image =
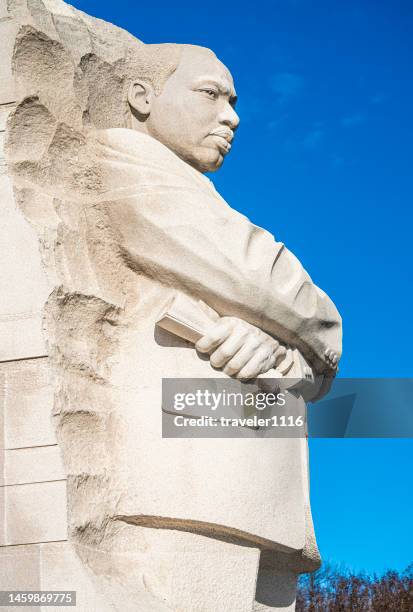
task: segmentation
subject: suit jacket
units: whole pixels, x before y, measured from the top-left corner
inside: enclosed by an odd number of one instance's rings
[[[55,420],[68,478],[69,525],[72,538],[89,545],[110,546],[117,526],[124,521],[148,526],[182,529],[256,545],[296,559],[295,570],[311,569],[317,556],[309,507],[307,448],[305,439],[161,439],[161,382],[164,377],[209,378],[223,376],[197,355],[192,345],[156,328],[155,321],[176,291],[202,300],[222,315],[235,315],[298,347],[320,373],[330,371],[324,355],[327,348],[341,354],[341,320],[332,302],[311,280],[296,258],[268,233],[231,208],[216,192],[211,182],[154,139],[132,130],[112,129],[81,136],[59,127],[49,150],[40,161],[14,164],[15,185],[21,189],[21,200],[31,194],[46,261],[56,287],[45,307],[49,350],[55,373]]]

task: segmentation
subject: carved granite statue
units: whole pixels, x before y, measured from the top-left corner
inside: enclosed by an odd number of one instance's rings
[[[12,0],[13,9],[21,24],[14,51],[14,70],[21,101],[9,121],[7,151],[18,204],[38,231],[44,264],[55,287],[45,306],[45,331],[54,372],[55,398],[54,417],[68,480],[68,516],[71,541],[107,602],[107,610],[238,612],[294,609],[296,574],[317,568],[319,561],[309,508],[306,440],[300,439],[161,439],[161,379],[169,377],[234,377],[248,379],[267,374],[284,360],[289,346],[303,354],[318,381],[332,380],[341,351],[341,320],[332,302],[314,283],[288,248],[225,203],[204,173],[217,170],[229,152],[239,119],[235,110],[236,95],[231,74],[209,49],[187,45],[144,45],[122,30],[86,16],[58,0],[28,2]],[[175,295],[200,301],[219,315],[195,346],[155,326],[158,318]]]

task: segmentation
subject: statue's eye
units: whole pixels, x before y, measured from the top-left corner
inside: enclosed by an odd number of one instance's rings
[[[218,93],[216,90],[212,89],[205,89],[204,92],[205,93],[207,94],[209,98],[213,99],[217,99],[218,95]]]

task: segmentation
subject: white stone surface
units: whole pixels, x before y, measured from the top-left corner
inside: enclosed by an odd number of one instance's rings
[[[2,546],[6,541],[6,534],[7,536],[6,527],[6,506],[5,487],[0,487],[0,551]],[[3,452],[0,452],[0,462],[2,458]],[[2,468],[1,463],[0,466]]]
[[[0,363],[0,372],[3,382],[0,392],[0,404],[3,414],[3,440],[4,448],[11,449],[50,445],[56,443],[56,438],[51,419],[51,413],[53,405],[53,392],[49,378],[50,374],[46,357],[42,359],[24,360],[18,362]]]
[[[42,544],[8,546],[0,547],[0,590],[36,590],[63,591],[72,590],[77,591],[75,612],[105,612],[108,608],[105,601],[101,599],[94,585],[82,566],[80,561],[73,549],[68,542],[53,542]],[[24,610],[36,612],[58,612],[62,610],[62,606],[25,606]]]
[[[220,610],[228,612],[251,612],[254,600],[256,577],[259,559],[259,550],[183,532],[130,527],[123,535],[125,545],[128,538],[128,545],[124,550],[115,548],[108,554],[98,554],[92,562],[95,572],[102,577],[103,591],[106,597],[113,605],[116,600],[121,602],[120,609],[130,612],[136,609],[136,602],[140,601],[140,608],[146,612],[160,612],[188,610],[199,612],[210,612]],[[118,575],[111,576],[110,568],[116,568]],[[80,555],[85,559],[85,552]]]
[[[4,450],[4,475],[2,480],[0,475],[0,486],[5,485],[14,485],[65,479],[65,475],[62,464],[59,447],[56,445],[52,446],[8,450]]]
[[[7,0],[0,0],[0,19],[2,19],[2,20],[8,17],[7,2]]]
[[[2,289],[0,295],[0,361],[38,356],[46,353],[41,327],[41,310],[49,291],[41,266],[38,245],[35,233],[15,205],[11,185],[6,173],[4,158],[4,131],[7,117],[15,100],[15,88],[11,70],[11,55],[19,25],[7,12],[5,0],[1,0],[0,11],[0,53],[1,57],[0,68],[0,213],[1,217],[0,234],[0,259],[2,263],[0,273],[0,285]]]
[[[66,482],[62,481],[5,486],[0,488],[0,493],[3,497],[3,502],[5,509],[5,532],[4,539],[0,545],[13,545],[54,541],[67,540],[66,501]]]
[[[46,354],[45,342],[43,336],[41,314],[40,312],[24,312],[13,315],[9,314],[0,315],[0,342],[2,342],[1,354],[4,361],[42,356]]]
[[[0,131],[4,131],[6,129],[6,125],[7,119],[11,111],[14,107],[14,104],[3,104],[5,105],[0,105]]]
[[[39,249],[34,230],[23,217],[22,213],[16,209],[10,181],[6,174],[0,174],[1,225],[0,230],[0,256],[2,263],[0,274],[0,283],[3,288],[0,297],[0,361],[34,357],[46,354],[45,344],[42,332],[41,315],[42,307],[49,291],[44,274],[41,269]],[[0,133],[0,140],[5,134]]]
[[[76,591],[76,612],[105,612],[109,608],[107,603],[92,581],[72,547],[68,542],[55,542],[55,543],[40,544],[41,570],[41,581],[42,589],[55,591],[72,590]],[[62,608],[53,606],[41,608],[46,612],[61,612]]]
[[[103,573],[110,562],[115,567],[124,567],[130,576],[126,581],[133,581],[136,594],[145,583],[149,593],[158,593],[162,597],[156,601],[147,600],[147,604],[138,608],[124,597],[119,579],[111,581],[108,573],[102,589],[97,590],[89,573],[85,571],[78,557],[68,542],[61,542],[0,547],[0,590],[7,590],[31,590],[77,590],[76,612],[107,612],[117,610],[124,612],[161,612],[165,611],[184,612],[267,612],[294,610],[295,577],[291,574],[281,575],[260,570],[258,581],[259,586],[256,596],[253,576],[257,569],[258,551],[221,542],[197,538],[190,534],[176,534],[168,531],[164,536],[158,531],[146,530],[151,535],[146,540],[150,548],[150,553],[138,552],[120,555],[122,561],[101,554],[101,569]],[[49,607],[24,607],[29,610],[58,612],[61,608]],[[274,595],[274,583],[282,594]],[[179,603],[183,601],[187,607],[181,608]],[[146,534],[135,534],[144,538]],[[156,550],[157,543],[161,548]]]
[[[8,20],[4,13],[4,5],[0,10],[7,19],[0,21],[0,49],[1,53],[0,72],[0,104],[10,103],[15,101],[15,92],[14,81],[12,76],[10,60],[13,48],[16,32],[17,34],[18,26],[13,20]]]
[[[40,559],[40,545],[19,545],[15,547],[0,546],[0,590],[41,590],[40,572],[41,570]],[[30,609],[38,610],[38,607],[30,607]]]

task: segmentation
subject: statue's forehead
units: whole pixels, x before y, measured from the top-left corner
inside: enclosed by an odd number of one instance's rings
[[[214,78],[225,82],[233,88],[233,79],[229,70],[216,56],[210,49],[188,45],[184,45],[181,58],[177,73],[177,77],[191,80],[205,78]]]

